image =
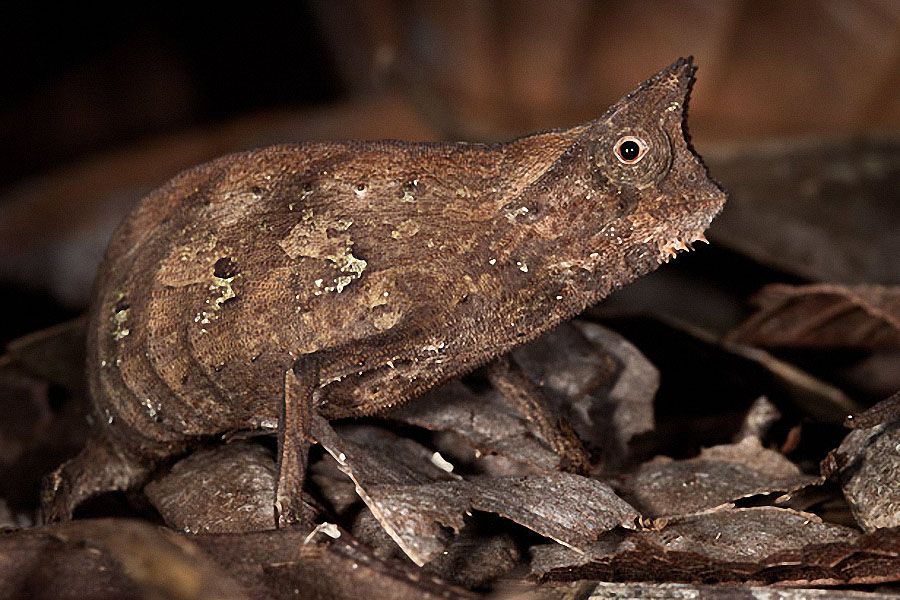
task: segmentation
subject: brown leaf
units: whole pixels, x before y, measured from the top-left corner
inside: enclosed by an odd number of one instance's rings
[[[489,534],[485,532],[473,533],[470,528],[466,528],[448,544],[447,549],[423,567],[425,571],[470,589],[481,587],[508,573],[522,562],[522,553],[519,548],[517,540],[508,532]]]
[[[640,78],[641,71],[689,47],[704,68],[703,92],[691,104],[701,134],[734,137],[769,137],[778,133],[857,131],[879,127],[894,131],[899,118],[896,99],[888,92],[896,83],[897,38],[898,18],[894,4],[850,4],[838,10],[818,2],[762,4],[754,7],[748,19],[746,4],[729,2],[704,4],[681,1],[658,4],[535,3],[438,5],[426,4],[398,12],[394,6],[356,2],[341,7],[326,3],[313,5],[344,81],[359,93],[400,80],[434,114],[464,137],[477,139],[577,121],[608,101],[618,80]],[[622,48],[634,39],[644,39],[640,49],[622,60]],[[367,35],[347,36],[348,23]],[[421,43],[420,32],[428,32],[432,44]],[[854,153],[846,151],[837,156],[851,161]],[[795,140],[784,152],[800,145]]]
[[[429,481],[426,477],[390,460],[388,454],[377,455],[361,451],[359,447],[337,435],[325,419],[315,416],[312,434],[338,462],[341,468],[354,482],[361,497],[385,529],[411,559],[419,565],[426,563],[443,551],[448,537],[442,526],[458,531],[464,526],[464,515],[473,510],[496,513],[570,547],[582,547],[594,540],[603,532],[618,526],[631,526],[639,514],[617,497],[607,485],[595,480],[564,473],[535,476],[474,478],[470,480]]]
[[[0,439],[0,497],[7,499],[13,512],[30,511],[38,505],[40,481],[44,475],[75,454],[85,442],[89,427],[87,417],[89,400],[86,391],[84,368],[85,319],[75,319],[10,341],[0,360]]]
[[[386,526],[392,526],[399,537],[417,536],[422,528],[421,520],[426,517],[432,524],[427,527],[447,526],[459,531],[464,525],[463,515],[473,510],[495,513],[569,547],[581,549],[597,539],[601,533],[619,526],[632,526],[640,514],[615,495],[607,485],[596,480],[566,473],[538,476],[477,478],[466,481],[407,486],[379,485],[368,489],[369,505]]]
[[[8,364],[0,369],[0,478],[0,497],[6,498],[12,511],[29,513],[38,506],[41,479],[61,463],[75,454],[83,444],[90,426],[85,417],[88,399],[82,395],[72,396],[65,390],[22,372],[17,366]]]
[[[868,286],[848,287],[828,284],[801,286],[774,284],[767,286],[753,299],[759,310],[729,335],[731,339],[738,342],[765,347],[818,348],[856,348],[874,351],[887,351],[900,349],[900,287]]]
[[[239,442],[200,450],[177,462],[169,473],[147,485],[143,490],[170,527],[191,533],[229,533],[272,529],[275,525],[274,502],[276,471],[275,462],[270,452],[258,444]]]
[[[532,434],[525,419],[513,411],[494,390],[474,392],[456,379],[412,402],[390,412],[391,419],[443,434],[436,442],[441,451],[454,458],[472,464],[477,470],[496,475],[552,472],[559,469],[560,459],[555,453]]]
[[[757,261],[810,280],[853,284],[877,282],[887,284],[900,284],[900,235],[900,213],[897,209],[896,190],[900,188],[900,140],[895,136],[817,138],[801,141],[793,139],[755,144],[704,146],[703,155],[710,170],[729,192],[728,204],[709,231],[710,239],[751,257]]]
[[[593,323],[576,322],[561,325],[532,342],[515,350],[512,355],[531,380],[541,387],[551,406],[568,420],[590,449],[600,452],[607,466],[621,466],[629,456],[628,443],[634,436],[653,429],[653,398],[658,386],[659,374],[653,365],[629,342],[614,332]],[[454,381],[417,400],[392,411],[389,418],[444,434],[437,442],[443,451],[483,472],[497,475],[551,472],[559,469],[559,458],[535,437],[526,420],[512,410],[494,390],[473,391],[458,381]]]
[[[607,466],[620,466],[628,460],[628,442],[635,436],[654,429],[653,400],[659,385],[659,373],[637,348],[617,333],[594,323],[575,321],[557,327],[536,340],[513,351],[515,359],[534,382],[541,385],[560,413],[566,416],[575,430],[591,449],[599,451]]]
[[[336,461],[326,454],[319,460],[312,461],[309,465],[308,477],[315,485],[321,495],[325,499],[332,514],[341,517],[353,510],[361,501],[355,490],[355,486],[339,468]]]
[[[86,387],[84,367],[87,318],[82,317],[23,336],[8,343],[4,359],[31,375],[61,386],[73,392],[81,393]]]
[[[322,534],[310,537],[305,531],[281,530],[239,535],[229,534],[180,535],[166,529],[131,520],[105,519],[72,522],[0,535],[0,598],[67,598],[85,600],[120,598],[149,598],[165,600],[296,598],[301,589],[303,597],[339,600],[357,599],[362,589],[371,600],[405,599],[470,598],[470,594],[398,561],[382,562],[340,530],[335,541]]]
[[[817,481],[817,478],[803,475],[797,467],[779,453],[763,448],[757,438],[747,437],[736,444],[711,447],[703,450],[699,457],[678,461],[660,457],[640,467],[629,486],[636,507],[648,516],[656,517],[687,514],[723,505],[755,495],[792,491]]]
[[[570,580],[589,578],[613,581],[659,581],[716,583],[720,582],[769,583],[832,585],[900,581],[900,529],[881,530],[875,534],[861,536],[849,528],[823,523],[815,515],[771,507],[763,507],[709,512],[671,520],[661,531],[609,532],[583,555],[558,546],[549,545],[532,548],[531,573],[541,579]]]

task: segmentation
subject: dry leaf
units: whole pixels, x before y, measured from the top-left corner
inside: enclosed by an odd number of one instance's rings
[[[199,450],[175,464],[169,473],[145,486],[144,492],[169,526],[190,533],[230,533],[271,529],[275,527],[274,498],[276,467],[274,459],[267,449],[257,444],[239,442]]]
[[[837,478],[841,483],[844,495],[858,524],[866,531],[870,532],[880,528],[900,527],[900,449],[900,392],[850,420],[854,427],[836,450],[832,451],[823,463],[823,472],[826,476]]]
[[[855,348],[873,351],[888,351],[900,349],[900,287],[868,286],[847,287],[835,285],[792,286],[780,284],[765,286],[753,299],[759,310],[729,335],[731,340],[756,346],[790,348]]]
[[[359,446],[339,436],[323,418],[314,416],[313,434],[356,485],[358,492],[379,522],[409,557],[420,566],[444,551],[447,541],[446,526],[458,532],[465,525],[464,516],[474,510],[496,513],[570,547],[584,547],[602,533],[618,526],[631,526],[640,515],[614,494],[610,487],[596,480],[564,473],[511,477],[481,477],[468,480],[431,480],[390,459],[388,454],[375,454],[362,451]]]
[[[199,535],[192,539],[227,572],[243,583],[253,598],[286,600],[300,597],[327,600],[356,600],[362,596],[369,600],[450,600],[474,598],[472,594],[460,588],[449,585],[439,578],[425,573],[406,562],[381,560],[342,530],[335,527],[328,529],[330,534],[320,533],[310,536],[304,531],[285,529],[239,535]]]
[[[621,467],[629,458],[629,442],[635,436],[652,430],[654,426],[653,400],[659,385],[659,372],[635,346],[613,331],[594,323],[575,321],[557,327],[534,341],[513,351],[515,359],[530,378],[543,387],[547,396],[568,420],[590,449],[598,451],[607,466]]]
[[[456,460],[462,461],[483,472],[498,475],[552,472],[559,469],[560,459],[552,450],[533,435],[525,419],[513,411],[497,392],[492,389],[474,392],[458,380],[454,380],[418,399],[389,412],[388,417],[394,420],[444,434],[435,441],[441,451]]]
[[[710,230],[709,238],[760,262],[808,280],[849,284],[869,283],[900,284],[900,235],[900,218],[896,190],[900,189],[900,137],[852,137],[811,138],[807,140],[787,139],[754,144],[708,145],[703,148],[704,159],[711,171],[729,192],[729,202]]]
[[[830,585],[900,581],[900,529],[885,529],[870,535],[861,535],[848,528],[824,523],[814,515],[786,509],[764,507],[715,511],[671,520],[661,531],[609,532],[583,555],[555,545],[533,547],[531,574],[545,580],[598,579],[612,581],[661,581],[699,583],[738,582],[755,584]]]
[[[817,478],[803,475],[796,466],[779,453],[763,448],[757,438],[748,437],[735,444],[704,449],[698,457],[677,462],[662,456],[639,467],[629,486],[635,506],[647,516],[656,517],[687,514],[727,504],[743,498],[776,492],[789,492],[815,482]]]

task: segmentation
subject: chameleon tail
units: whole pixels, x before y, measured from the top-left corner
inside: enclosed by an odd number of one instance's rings
[[[78,455],[64,463],[44,479],[42,493],[42,517],[44,523],[70,520],[76,507],[86,500],[100,493],[128,489],[140,483],[149,473],[150,469],[136,460],[129,458],[113,449],[104,437],[92,436]]]

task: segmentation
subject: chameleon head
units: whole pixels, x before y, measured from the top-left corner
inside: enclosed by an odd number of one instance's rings
[[[599,208],[600,216],[593,242],[598,247],[623,249],[626,266],[637,276],[675,255],[678,250],[688,250],[693,242],[706,241],[703,232],[725,203],[726,195],[709,176],[700,158],[692,149],[686,129],[687,105],[695,69],[690,59],[680,59],[645,82],[610,108],[604,116],[592,123],[584,132],[593,188],[608,205]]]

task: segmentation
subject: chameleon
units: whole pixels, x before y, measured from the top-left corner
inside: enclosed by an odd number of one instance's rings
[[[645,81],[595,120],[570,128],[540,132],[503,143],[360,141],[286,144],[233,154],[185,171],[144,198],[114,233],[97,276],[89,317],[86,366],[95,428],[83,451],[47,478],[43,512],[47,521],[70,518],[77,504],[100,492],[136,487],[161,464],[228,432],[251,431],[278,435],[278,489],[272,491],[279,523],[297,522],[306,450],[313,441],[309,423],[314,413],[328,419],[373,415],[410,400],[444,382],[498,359],[698,242],[727,199],[690,144],[686,126],[687,106],[695,72],[692,58],[680,59]]]

